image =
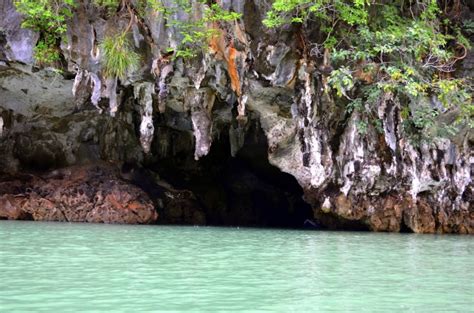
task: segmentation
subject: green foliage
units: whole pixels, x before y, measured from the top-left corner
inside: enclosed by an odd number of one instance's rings
[[[106,9],[110,13],[116,12],[119,7],[121,1],[119,0],[93,0],[92,3],[96,6],[100,8],[102,7]]]
[[[147,10],[160,11],[162,10],[164,6],[161,1],[157,0],[142,0],[138,1],[126,0],[92,0],[92,3],[99,8],[105,8],[111,15],[117,12],[121,6],[132,8],[132,7],[137,11],[140,16],[144,16],[146,14]]]
[[[56,45],[56,40],[52,37],[46,37],[39,40],[37,44],[34,49],[34,56],[37,63],[46,65],[50,65],[55,63],[60,60],[60,53]]]
[[[162,1],[156,0],[133,1],[129,0],[91,0],[96,7],[106,9],[109,14],[114,14],[126,8],[128,12],[141,18],[150,11],[163,13],[168,25],[176,28],[182,39],[175,51],[175,58],[191,58],[197,56],[202,50],[206,49],[209,39],[216,34],[216,29],[212,28],[214,24],[230,22],[240,18],[240,14],[222,9],[220,5],[214,3],[209,6],[205,0],[197,0],[196,4],[186,0],[173,0],[170,5],[164,5]],[[25,16],[23,27],[32,29],[41,33],[41,37],[35,50],[35,57],[38,62],[44,64],[50,64],[60,59],[59,43],[62,35],[67,29],[66,20],[72,16],[72,11],[76,4],[76,0],[16,0],[15,4],[18,11]],[[201,19],[193,16],[197,7],[195,4],[203,5],[204,9]],[[175,16],[180,12],[188,13],[189,17],[187,21],[176,20]]]
[[[35,58],[38,63],[43,64],[52,64],[60,59],[59,49],[57,47],[62,34],[67,30],[66,25],[66,20],[72,16],[72,9],[75,5],[74,0],[63,0],[59,1],[49,0],[15,0],[14,4],[19,12],[24,16],[22,27],[31,29],[40,32],[40,38],[35,50]]]
[[[310,44],[329,49],[333,70],[327,80],[328,85],[334,89],[337,96],[343,96],[350,99],[349,94],[359,95],[359,99],[352,99],[347,110],[351,112],[356,109],[374,118],[382,93],[392,93],[403,107],[404,115],[411,131],[421,133],[434,126],[439,110],[430,107],[430,111],[418,103],[434,95],[446,109],[454,108],[459,111],[458,123],[473,124],[472,86],[467,79],[453,79],[449,73],[455,70],[455,64],[461,57],[463,49],[470,49],[470,42],[463,34],[471,34],[474,27],[472,21],[465,21],[461,24],[444,16],[438,5],[436,0],[420,0],[416,2],[417,10],[413,10],[415,3],[411,1],[394,0],[381,3],[367,0],[275,0],[263,23],[269,27],[276,27],[288,24],[300,24],[303,28],[310,22],[319,26],[323,41]],[[364,107],[361,102],[368,102]],[[363,91],[370,90],[369,95]]]
[[[66,19],[72,15],[71,8],[75,5],[74,0],[64,0],[60,1],[48,0],[16,0],[14,3],[17,10],[25,16],[22,26],[28,28],[38,31],[47,31],[51,34],[60,34],[66,32],[66,27],[65,23]]]
[[[338,96],[340,97],[344,95],[345,97],[350,98],[346,93],[351,90],[354,86],[354,80],[351,72],[348,68],[344,67],[340,67],[339,69],[333,70],[328,80],[328,84],[335,89]]]
[[[368,130],[368,122],[367,122],[363,120],[358,120],[356,124],[356,127],[359,133],[363,135],[367,134]]]
[[[176,49],[169,48],[168,51],[170,52],[174,51],[174,57],[186,59],[193,58],[203,51],[207,49],[209,40],[218,33],[215,28],[215,24],[232,22],[240,18],[241,14],[234,12],[225,10],[219,5],[215,3],[208,6],[206,0],[197,0],[195,4],[185,0],[174,0],[174,5],[170,6],[159,6],[152,7],[155,9],[163,14],[166,20],[168,27],[173,27],[177,29],[180,36],[182,38]],[[203,5],[204,9],[200,18],[193,16],[196,12],[196,4]],[[179,12],[188,14],[189,18],[186,20],[179,20],[174,18]],[[149,0],[152,2],[157,0]],[[147,5],[152,6],[152,4]]]
[[[134,71],[138,66],[140,61],[140,57],[133,49],[133,47],[127,37],[127,32],[123,32],[115,35],[106,37],[100,46],[103,57],[103,74],[107,77],[116,77],[122,79],[126,77],[127,72]]]
[[[338,0],[276,0],[273,4],[271,10],[267,12],[267,17],[263,22],[266,27],[277,27],[289,23],[307,23],[311,18],[315,18],[322,23],[324,27],[330,26],[330,24],[335,18],[340,19],[350,25],[357,25],[367,23],[368,13],[365,7],[370,3],[365,0],[354,0],[350,1]]]
[[[263,22],[267,27],[279,27],[289,24],[298,25],[303,35],[308,35],[305,27],[311,23],[312,39],[319,38],[317,42],[310,42],[306,45],[317,47],[316,52],[305,51],[307,57],[323,58],[321,52],[324,48],[330,57],[332,71],[325,80],[338,96],[350,99],[347,112],[356,110],[366,117],[369,124],[378,125],[376,110],[384,94],[390,93],[400,105],[407,129],[419,134],[435,126],[434,122],[441,110],[454,109],[459,113],[458,123],[466,123],[473,127],[474,107],[472,103],[472,81],[452,77],[451,73],[470,46],[470,41],[465,37],[474,34],[474,24],[472,20],[454,21],[439,8],[436,0],[407,1],[403,0],[380,1],[360,0],[274,0]],[[123,14],[130,17],[130,25],[152,12],[162,14],[168,27],[175,27],[181,40],[176,47],[168,48],[168,52],[174,52],[174,58],[193,58],[207,49],[209,40],[217,34],[217,28],[241,18],[240,14],[222,9],[221,5],[205,0],[172,0],[165,5],[162,0],[91,0],[96,7],[106,9],[109,14]],[[66,23],[76,4],[76,0],[15,0],[16,9],[25,16],[23,26],[39,32],[41,36],[34,51],[37,62],[44,65],[57,63],[60,59],[59,43],[66,29]],[[138,66],[139,58],[127,38],[129,27],[116,35],[105,38],[101,45],[104,58],[104,74],[108,76],[121,77]],[[434,96],[444,108],[430,107],[430,111],[419,103]],[[175,17],[183,13],[189,17],[186,21]],[[320,34],[313,34],[316,28]]]
[[[470,19],[471,20],[467,20],[463,21],[462,26],[462,28],[466,34],[470,35],[474,34],[474,20]]]

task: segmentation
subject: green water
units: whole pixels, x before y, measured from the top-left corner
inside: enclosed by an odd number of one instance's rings
[[[354,311],[439,312],[474,312],[474,238],[469,236],[447,236],[277,230],[142,226],[124,226],[0,221],[0,312],[50,312],[95,311],[131,312],[169,310],[180,311],[226,311],[230,310],[296,312]]]

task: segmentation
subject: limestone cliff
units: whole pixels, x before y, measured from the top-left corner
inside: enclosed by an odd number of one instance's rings
[[[160,215],[175,223],[246,224],[255,225],[275,214],[287,219],[284,210],[291,210],[296,224],[313,218],[320,226],[335,229],[366,229],[376,231],[411,231],[421,233],[474,233],[473,131],[465,129],[451,138],[438,139],[416,146],[409,141],[400,126],[404,120],[398,104],[388,92],[380,103],[378,115],[382,122],[382,133],[370,125],[364,134],[357,130],[358,113],[347,114],[341,102],[324,89],[325,72],[321,70],[323,60],[309,59],[301,52],[302,44],[295,29],[273,30],[264,28],[261,21],[269,4],[264,0],[223,0],[221,5],[243,14],[243,19],[223,27],[204,54],[190,61],[168,59],[164,48],[176,46],[177,30],[166,26],[160,14],[149,14],[143,22],[133,26],[131,39],[141,56],[140,69],[119,80],[105,79],[101,74],[101,56],[97,49],[107,30],[129,22],[119,17],[106,18],[85,0],[77,7],[62,45],[64,72],[35,68],[32,53],[38,35],[20,28],[21,16],[16,13],[10,0],[0,0],[0,172],[11,175],[27,171],[47,171],[80,164],[90,164],[102,160],[118,164],[133,162],[155,172],[172,184],[169,189],[189,190],[174,198],[170,194]],[[472,75],[474,55],[470,52],[463,62],[463,75]],[[257,213],[263,202],[276,209]],[[311,209],[308,217],[305,204],[298,199],[301,194]],[[474,13],[466,8],[464,14],[472,18]],[[175,204],[184,197],[186,205]],[[179,19],[190,18],[184,14]]]

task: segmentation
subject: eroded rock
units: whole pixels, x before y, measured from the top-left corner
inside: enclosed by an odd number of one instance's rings
[[[218,25],[218,31],[205,52],[193,61],[173,60],[162,51],[163,47],[176,48],[181,36],[175,26],[168,27],[161,13],[147,15],[142,24],[134,26],[131,38],[143,57],[141,68],[120,80],[101,76],[101,55],[98,46],[108,30],[121,27],[129,22],[122,18],[104,18],[87,1],[78,6],[67,32],[68,40],[61,45],[69,73],[64,76],[50,70],[32,71],[32,50],[38,35],[18,28],[22,19],[14,11],[10,1],[3,1],[2,24],[6,31],[0,34],[0,39],[10,43],[0,49],[0,57],[9,61],[0,63],[0,172],[14,173],[29,168],[51,169],[102,160],[141,163],[165,172],[175,170],[163,168],[171,164],[195,175],[204,177],[213,171],[213,166],[203,163],[223,136],[229,136],[229,146],[217,146],[237,158],[241,150],[250,155],[264,148],[269,162],[278,169],[293,176],[304,191],[305,200],[312,206],[315,219],[325,227],[339,229],[364,229],[378,231],[410,231],[424,233],[473,233],[474,207],[472,174],[474,165],[472,130],[461,130],[457,136],[419,145],[412,144],[401,126],[404,121],[399,105],[390,93],[383,94],[378,101],[379,130],[367,122],[367,117],[357,112],[346,113],[344,100],[334,98],[327,86],[327,51],[309,51],[318,56],[310,59],[292,27],[280,32],[267,29],[260,24],[269,2],[257,0],[249,1],[226,0],[220,2],[223,7],[245,13],[242,19],[234,23]],[[77,167],[71,185],[64,179],[47,180],[46,186],[59,186],[59,182],[74,189],[62,189],[66,198],[39,187],[40,178],[25,182],[8,183],[21,191],[0,193],[3,217],[110,222],[125,219],[138,223],[156,220],[152,213],[130,215],[138,205],[122,183],[106,170],[91,190],[85,188],[88,172],[83,181],[77,177],[86,170]],[[184,188],[170,194],[166,218],[172,223],[201,223],[210,218],[197,202],[207,198],[219,198],[210,191],[199,199],[193,191]],[[266,143],[258,142],[249,153],[245,146],[257,132],[248,129],[262,128]],[[472,77],[472,52],[469,52],[460,73]],[[223,211],[219,213],[232,215],[221,199],[206,201]],[[253,212],[247,199],[239,199],[237,212]],[[72,190],[81,186],[98,198],[92,201]],[[172,18],[184,20],[191,18],[190,14],[177,10]],[[245,196],[253,194],[238,184],[229,183],[233,188],[246,190]],[[196,15],[202,14],[202,7],[196,3]],[[99,114],[108,107],[111,116]],[[360,130],[360,123],[367,124],[365,131]]]
[[[134,224],[148,224],[157,222],[158,215],[150,198],[140,189],[121,180],[116,170],[112,167],[105,165],[91,165],[65,168],[40,176],[29,175],[0,183],[0,218],[7,219],[31,219],[39,221],[55,221]]]

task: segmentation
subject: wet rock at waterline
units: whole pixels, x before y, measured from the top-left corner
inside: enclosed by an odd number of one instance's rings
[[[205,54],[191,62],[173,61],[159,48],[176,45],[176,29],[167,26],[159,16],[148,16],[143,24],[133,28],[133,42],[143,58],[139,70],[118,81],[101,76],[101,64],[96,45],[108,30],[129,22],[122,18],[104,19],[88,4],[79,5],[66,34],[68,40],[61,45],[65,65],[62,73],[49,69],[40,69],[33,67],[32,50],[39,34],[20,29],[20,16],[12,13],[11,1],[0,0],[2,11],[2,32],[6,44],[0,48],[0,172],[14,176],[21,172],[50,171],[60,168],[103,161],[135,163],[166,178],[178,191],[163,199],[164,210],[159,219],[164,223],[195,224],[286,226],[301,227],[307,218],[327,228],[384,231],[409,231],[423,233],[474,233],[473,151],[474,137],[472,130],[464,129],[450,138],[414,145],[402,130],[403,116],[389,92],[384,96],[377,110],[383,129],[368,125],[364,134],[358,130],[359,113],[346,114],[344,103],[324,91],[326,76],[320,65],[303,57],[294,29],[290,28],[280,33],[264,28],[260,21],[265,17],[266,0],[226,1],[225,5],[245,15],[243,19],[222,30]],[[15,218],[34,218],[33,209],[17,211],[18,204],[23,208],[26,199],[1,191],[5,216]],[[45,217],[61,218],[60,210],[48,202],[34,198]],[[149,223],[157,219],[152,215],[142,218],[125,216],[123,221],[111,213],[107,218],[116,222]],[[461,67],[464,76],[472,76],[472,50]],[[29,183],[16,180],[15,187],[26,189]],[[122,191],[121,183],[114,187],[117,192]]]
[[[0,185],[0,219],[26,219],[40,221],[82,222],[105,223],[147,224],[157,222],[158,214],[151,200],[146,193],[135,186],[123,181],[113,167],[103,165],[69,167],[39,175],[27,174],[18,175],[14,177],[4,177]]]

